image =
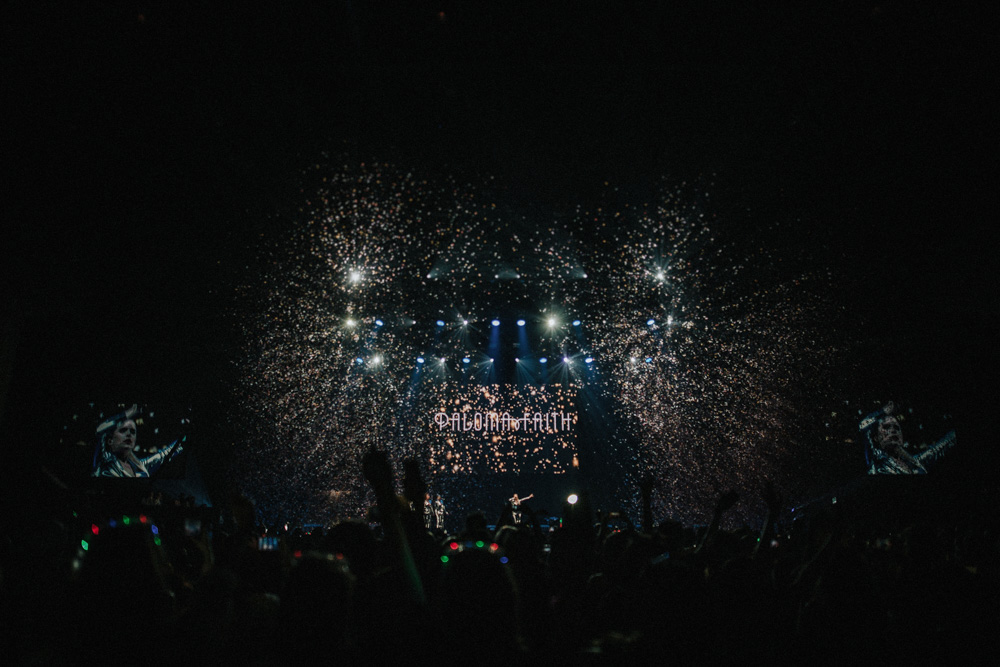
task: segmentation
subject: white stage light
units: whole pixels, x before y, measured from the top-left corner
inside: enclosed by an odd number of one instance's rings
[[[520,319],[517,321],[517,325],[520,327],[521,327],[525,326],[526,322],[524,321],[526,320]]]

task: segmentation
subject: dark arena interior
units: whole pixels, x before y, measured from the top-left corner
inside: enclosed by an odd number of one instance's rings
[[[113,619],[128,616],[136,662],[244,661],[266,664],[475,655],[485,660],[613,660],[659,653],[667,660],[912,660],[995,651],[1000,575],[996,433],[991,429],[998,336],[995,226],[997,9],[982,1],[954,7],[859,1],[812,7],[753,7],[738,3],[430,3],[213,3],[198,8],[126,1],[84,7],[65,3],[16,3],[5,12],[5,229],[0,237],[0,418],[2,646],[17,664],[85,662],[109,654]]]

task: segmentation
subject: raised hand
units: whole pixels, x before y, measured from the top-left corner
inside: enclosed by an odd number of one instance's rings
[[[427,489],[427,485],[422,478],[418,464],[412,459],[406,459],[403,464],[404,470],[404,479],[403,484],[404,494],[407,499],[414,507],[419,508],[423,503]]]
[[[769,512],[773,515],[780,511],[783,504],[783,498],[781,494],[777,492],[772,481],[766,480],[761,491],[761,497],[765,502]]]
[[[385,452],[371,448],[364,455],[362,461],[362,471],[366,479],[378,496],[384,493],[392,494],[393,480],[393,473],[391,464]]]
[[[731,508],[740,498],[739,494],[732,490],[731,490],[724,493],[717,502],[715,509],[716,513],[721,513]]]

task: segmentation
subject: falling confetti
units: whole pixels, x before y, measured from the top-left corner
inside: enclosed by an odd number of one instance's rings
[[[269,520],[318,521],[363,514],[372,500],[358,474],[360,457],[370,447],[385,448],[395,462],[414,457],[433,487],[463,487],[461,503],[483,502],[470,488],[500,483],[490,476],[526,470],[557,475],[577,466],[614,487],[605,501],[635,511],[639,476],[654,476],[656,518],[703,523],[722,490],[735,489],[746,499],[733,516],[749,522],[757,516],[756,493],[766,478],[790,492],[808,494],[857,453],[828,435],[839,432],[829,413],[842,402],[849,343],[831,324],[840,312],[827,299],[833,276],[819,269],[781,277],[772,268],[782,260],[763,249],[751,254],[716,236],[702,203],[685,204],[685,187],[663,193],[658,203],[630,202],[546,218],[516,209],[513,196],[489,178],[464,183],[446,176],[422,176],[385,164],[345,164],[318,166],[305,175],[299,214],[259,240],[264,268],[240,287],[238,314],[244,333],[237,390],[240,410],[231,417],[247,438],[237,446],[232,475]],[[535,414],[559,413],[604,429],[602,433],[552,435],[542,421],[535,439],[520,430],[475,431],[475,416],[492,412],[508,412],[536,427]],[[442,437],[457,424],[471,424],[476,436]]]

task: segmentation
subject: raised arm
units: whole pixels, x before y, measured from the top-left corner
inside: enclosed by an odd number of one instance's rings
[[[411,593],[416,601],[422,605],[426,604],[426,598],[421,580],[407,539],[404,532],[400,516],[400,506],[394,491],[392,467],[384,451],[370,449],[364,456],[362,462],[363,474],[375,493],[386,536],[391,549],[393,558],[402,570]]]
[[[708,529],[703,536],[698,546],[695,551],[697,553],[701,552],[712,536],[717,532],[721,517],[724,512],[730,508],[739,500],[739,496],[736,492],[731,490],[722,494],[717,502],[711,522]]]
[[[767,514],[760,534],[754,549],[753,555],[756,556],[760,549],[762,543],[766,542],[769,543],[775,522],[783,503],[783,498],[777,491],[771,481],[767,480],[762,488],[761,495],[767,506]]]

